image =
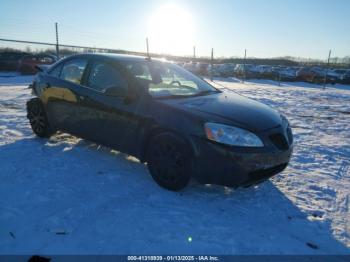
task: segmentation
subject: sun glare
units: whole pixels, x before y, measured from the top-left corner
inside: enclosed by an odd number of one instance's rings
[[[150,48],[151,52],[162,53],[167,53],[177,55],[183,55],[190,54],[192,49],[194,38],[193,36],[194,32],[192,17],[188,11],[174,4],[169,4],[161,7],[150,17],[148,33],[150,44]]]

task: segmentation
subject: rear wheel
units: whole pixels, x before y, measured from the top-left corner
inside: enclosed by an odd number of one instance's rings
[[[152,177],[157,183],[159,185],[169,190],[176,191],[180,190],[187,186],[191,178],[191,157],[190,150],[186,143],[179,137],[170,133],[163,133],[153,137],[149,144],[147,152],[147,165]]]
[[[37,98],[33,98],[27,102],[27,117],[29,120],[32,129],[35,134],[40,137],[50,137],[54,132],[50,126],[46,115],[45,109],[41,101]]]

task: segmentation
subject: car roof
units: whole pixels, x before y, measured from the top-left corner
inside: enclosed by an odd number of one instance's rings
[[[67,57],[67,59],[71,59],[75,57],[78,58],[105,58],[117,61],[144,61],[149,58],[145,56],[129,55],[125,54],[121,54],[101,53],[87,53],[85,54],[80,54],[74,55]],[[152,60],[160,61],[164,61],[165,60],[159,59],[153,59],[152,57]]]

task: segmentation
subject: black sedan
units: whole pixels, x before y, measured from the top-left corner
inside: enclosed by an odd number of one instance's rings
[[[265,105],[232,92],[223,92],[178,66],[169,62],[134,56],[102,54],[84,54],[69,57],[58,62],[45,71],[38,73],[32,85],[33,91],[36,97],[27,102],[27,115],[34,133],[40,137],[49,137],[59,130],[102,144],[136,157],[147,164],[151,175],[159,185],[170,190],[179,190],[185,187],[192,178],[204,184],[217,184],[236,187],[254,184],[265,180],[285,169],[290,159],[293,146],[292,132],[287,119],[269,107]]]

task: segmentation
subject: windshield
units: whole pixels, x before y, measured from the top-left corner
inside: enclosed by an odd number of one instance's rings
[[[219,92],[219,91],[203,80],[190,73],[177,65],[166,62],[154,61],[123,61],[122,63],[127,69],[137,80],[143,87],[147,89],[151,96],[158,98],[177,97],[184,97],[202,95]]]

